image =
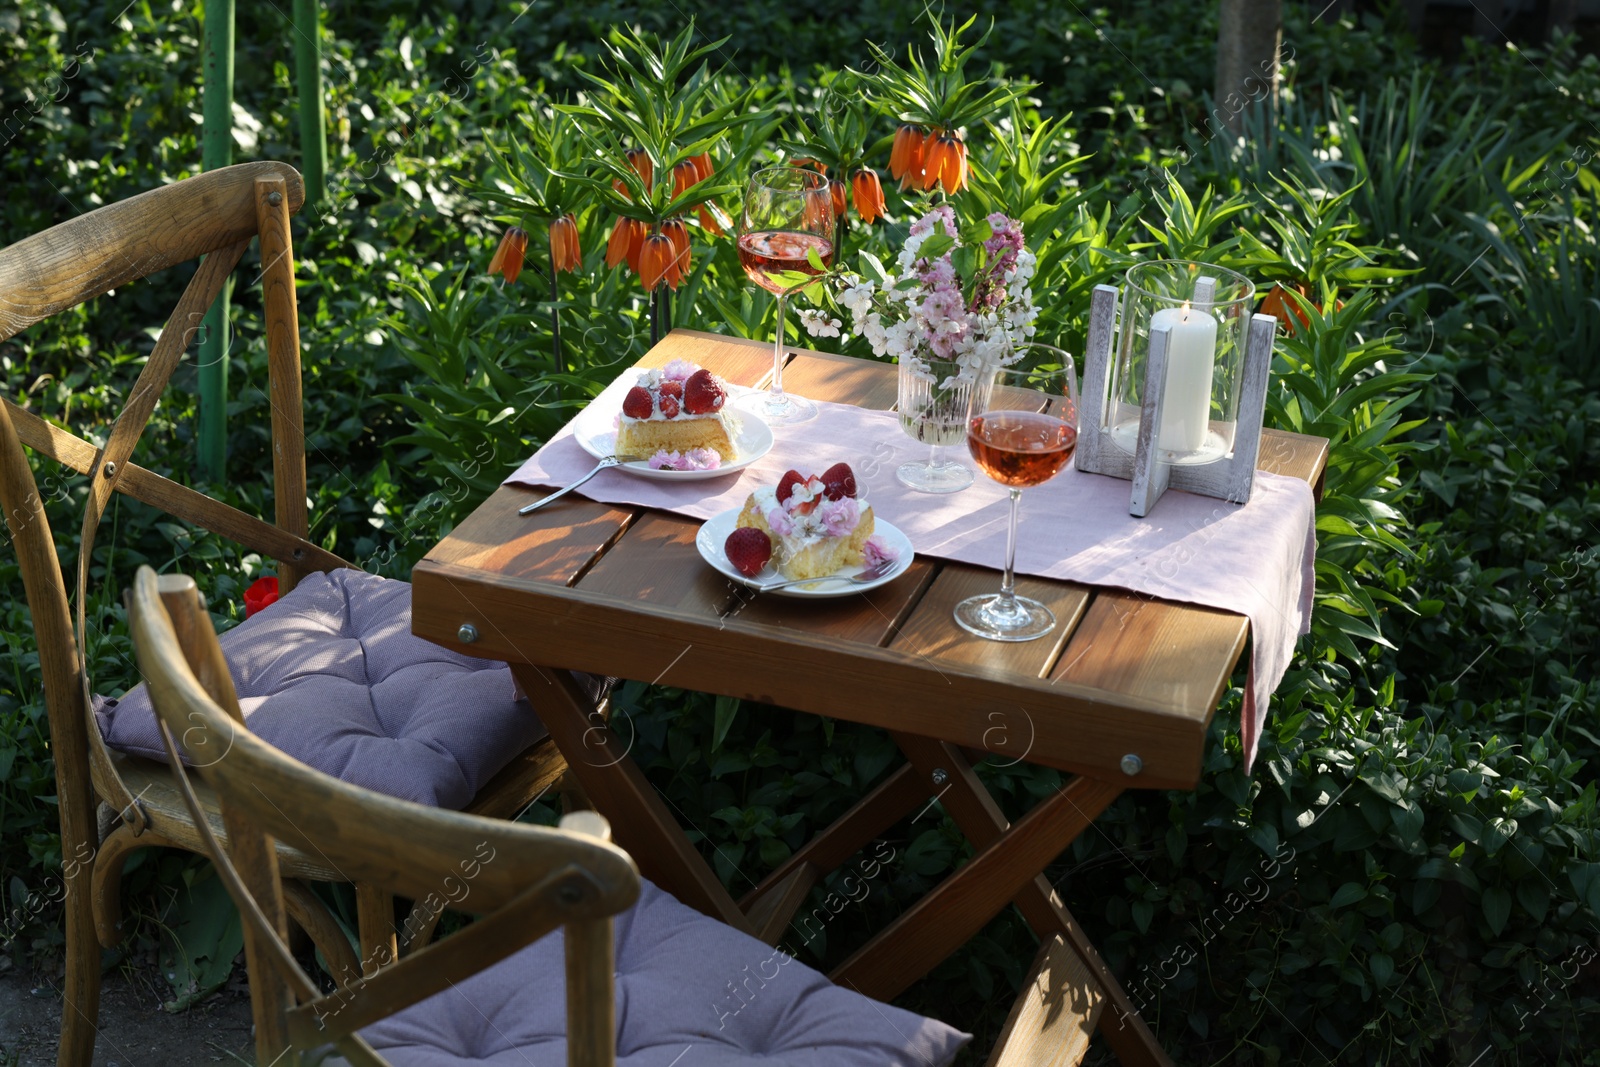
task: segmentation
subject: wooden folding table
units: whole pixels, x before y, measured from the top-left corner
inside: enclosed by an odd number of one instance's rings
[[[832,979],[883,1000],[900,994],[1014,902],[1042,941],[1041,951],[1006,1028],[1035,1034],[1028,1042],[1004,1041],[1008,1062],[1024,1046],[1028,1063],[1077,1063],[1096,1025],[1125,1064],[1170,1064],[1113,976],[1042,873],[1125,788],[1191,788],[1198,779],[1208,723],[1247,641],[1248,620],[1231,613],[1065,582],[1019,577],[1018,591],[1049,603],[1061,624],[1046,638],[1016,645],[981,640],[956,627],[950,612],[959,599],[997,587],[996,571],[919,557],[897,581],[855,596],[815,602],[752,595],[706,566],[693,545],[699,522],[676,515],[573,498],[524,517],[516,511],[544,491],[502,486],[426,556],[413,571],[413,632],[463,653],[508,661],[587,795],[647,876],[686,903],[775,944],[814,884],[900,820],[937,798],[972,843],[975,855],[835,969]],[[637,679],[768,703],[885,728],[908,761],[742,899],[735,901],[684,835],[671,810],[628,756],[627,745],[565,671]],[[845,357],[797,351],[785,366],[785,387],[814,398],[888,410],[897,399],[894,367]],[[763,385],[771,369],[771,346],[679,329],[651,350],[640,367],[686,358],[738,384]],[[972,770],[985,753],[1071,772],[1064,787],[1010,824]],[[1259,466],[1318,483],[1327,458],[1326,440],[1269,431]]]

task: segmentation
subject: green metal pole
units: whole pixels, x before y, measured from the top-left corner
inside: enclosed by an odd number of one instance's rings
[[[320,56],[319,0],[294,0],[294,16],[298,96],[299,100],[302,168],[308,204],[320,202],[325,197],[326,145],[323,102],[324,95]]]
[[[208,171],[231,165],[232,157],[232,120],[234,49],[234,0],[204,0],[204,30],[202,44],[204,81],[202,146],[203,168]],[[200,351],[199,380],[199,466],[203,478],[219,482],[224,475],[226,454],[226,416],[229,339],[228,334],[228,312],[231,290],[231,278],[206,315]]]

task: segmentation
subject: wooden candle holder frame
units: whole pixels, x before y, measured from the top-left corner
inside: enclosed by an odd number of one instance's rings
[[[1111,427],[1104,425],[1120,291],[1115,286],[1101,284],[1092,293],[1075,464],[1078,470],[1131,480],[1130,515],[1145,517],[1168,488],[1177,489],[1242,504],[1250,500],[1264,421],[1266,394],[1278,321],[1273,316],[1254,314],[1248,327],[1233,449],[1211,463],[1187,465],[1163,461],[1156,446],[1166,385],[1169,328],[1152,330],[1143,386],[1140,423],[1135,452],[1131,455],[1112,440]]]

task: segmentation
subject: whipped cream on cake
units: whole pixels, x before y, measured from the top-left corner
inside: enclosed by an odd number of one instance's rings
[[[709,371],[683,360],[674,360],[662,368],[643,371],[624,397],[617,423],[617,454],[652,458],[653,469],[710,469],[738,458],[734,440],[739,428],[736,420],[726,409],[727,385]]]
[[[841,461],[820,475],[803,475],[794,469],[785,473],[776,486],[762,486],[750,494],[736,521],[736,528],[725,546],[729,559],[741,572],[754,577],[770,560],[786,579],[819,578],[863,562],[867,543],[873,536],[875,523],[870,503],[858,496],[856,478],[849,466]],[[769,541],[765,554],[759,542],[742,530],[759,531]]]

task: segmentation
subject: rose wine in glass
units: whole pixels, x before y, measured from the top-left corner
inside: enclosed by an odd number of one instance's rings
[[[1060,419],[1037,411],[989,411],[972,419],[968,429],[969,449],[986,475],[1001,484],[1019,489],[1041,484],[1055,476],[1071,458],[1075,449],[1077,430]]]
[[[1069,462],[1076,448],[1078,403],[1074,363],[1068,354],[1053,349],[1057,362],[1030,370],[994,369],[992,385],[985,398],[975,393],[967,424],[969,452],[985,474],[1011,491],[1004,575],[999,593],[966,598],[955,607],[954,621],[973,634],[996,641],[1027,641],[1052,632],[1057,621],[1046,604],[1014,593],[1014,568],[1019,505],[1022,489],[1049,481]]]
[[[740,262],[748,277],[758,285],[777,295],[783,295],[788,289],[775,279],[780,272],[799,272],[812,277],[820,273],[810,261],[808,252],[815,250],[825,267],[831,265],[833,250],[832,240],[812,234],[778,231],[744,233],[738,240],[738,251]]]
[[[833,260],[834,209],[825,177],[814,171],[789,165],[758,170],[747,185],[737,242],[740,264],[753,282],[775,295],[777,302],[777,322],[771,390],[765,395],[751,394],[740,402],[773,423],[795,423],[815,417],[818,409],[810,400],[785,393],[782,383],[786,298],[800,283],[782,276],[787,272],[813,278],[822,271],[811,261],[813,252],[825,269]]]

